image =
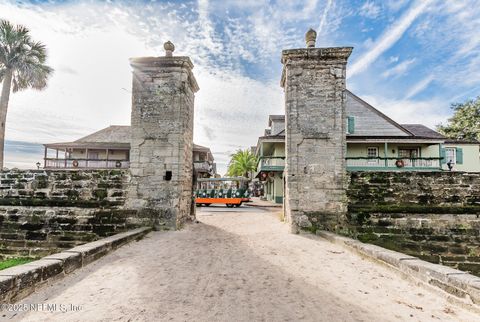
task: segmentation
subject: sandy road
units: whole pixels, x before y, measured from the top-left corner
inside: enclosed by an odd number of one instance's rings
[[[96,262],[45,288],[20,303],[57,304],[57,312],[32,312],[2,317],[7,320],[38,321],[479,321],[480,317],[449,304],[440,296],[401,279],[388,269],[365,260],[334,244],[287,233],[287,226],[278,220],[275,213],[260,209],[243,207],[238,209],[214,208],[202,208],[198,214],[199,224],[192,224],[181,231],[152,233],[142,240],[123,247]]]

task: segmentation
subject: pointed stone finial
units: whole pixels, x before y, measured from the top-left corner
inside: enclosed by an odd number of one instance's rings
[[[315,46],[316,39],[317,35],[316,31],[314,29],[310,28],[306,33],[305,35],[305,39],[307,48],[314,48]]]
[[[172,57],[173,51],[175,50],[175,46],[174,45],[171,41],[168,41],[164,43],[165,55],[167,57]]]

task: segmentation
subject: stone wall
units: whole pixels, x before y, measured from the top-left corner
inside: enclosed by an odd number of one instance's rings
[[[134,58],[130,61],[133,68],[132,111],[131,117],[132,131],[130,171],[132,175],[132,180],[127,201],[128,207],[146,213],[154,214],[158,219],[156,225],[160,227],[179,228],[190,218],[192,201],[193,144],[194,94],[199,89],[192,71],[193,65],[188,57],[169,56],[171,57],[146,57]]]
[[[151,225],[152,219],[147,215],[142,217],[136,211],[123,209],[126,194],[125,190],[130,179],[128,170],[80,171],[53,171],[34,170],[30,171],[4,171],[0,173],[0,258],[21,256],[30,257],[39,257],[136,227]]]
[[[441,172],[351,172],[348,193],[349,209],[346,221],[339,221],[335,225],[322,228],[336,231],[342,234],[357,238],[362,241],[405,253],[431,262],[445,264],[480,276],[480,173]]]
[[[347,60],[352,50],[349,46],[342,48],[310,48],[283,50],[282,55],[283,70],[281,85],[285,90],[286,163],[285,176],[286,180],[285,199],[285,211],[286,219],[291,225],[293,233],[300,229],[313,227],[317,221],[334,221],[346,213],[345,192],[345,143],[346,139],[345,118],[345,77]]]
[[[124,204],[126,184],[130,181],[128,171],[124,170],[73,171],[34,170],[18,171],[20,170],[0,171],[0,206],[51,206],[56,207],[60,206],[88,208],[120,206]]]

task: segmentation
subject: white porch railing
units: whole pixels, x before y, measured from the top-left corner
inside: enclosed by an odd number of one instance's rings
[[[346,157],[346,164],[347,168],[375,168],[396,169],[400,170],[403,169],[441,169],[441,163],[440,165],[441,158],[384,158],[380,157],[376,158],[356,157]]]
[[[130,160],[123,160],[85,159],[67,159],[45,158],[45,169],[78,169],[76,168],[84,169],[107,169],[122,168],[120,169],[129,168]]]
[[[263,166],[276,166],[283,167],[285,166],[285,162],[284,158],[279,157],[273,158],[267,158],[265,157],[260,160],[260,165]]]

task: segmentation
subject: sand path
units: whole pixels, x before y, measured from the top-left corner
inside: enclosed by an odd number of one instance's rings
[[[13,318],[5,315],[2,319],[29,321],[480,321],[480,317],[450,304],[442,297],[404,280],[385,267],[367,261],[337,245],[303,236],[288,234],[286,225],[280,222],[275,213],[256,208],[222,209],[209,207],[198,211],[200,223],[189,225],[183,231],[150,233],[146,238],[123,247],[92,264],[41,290],[20,303],[57,304],[57,312],[42,311],[17,314]],[[70,311],[73,304],[79,311]]]

